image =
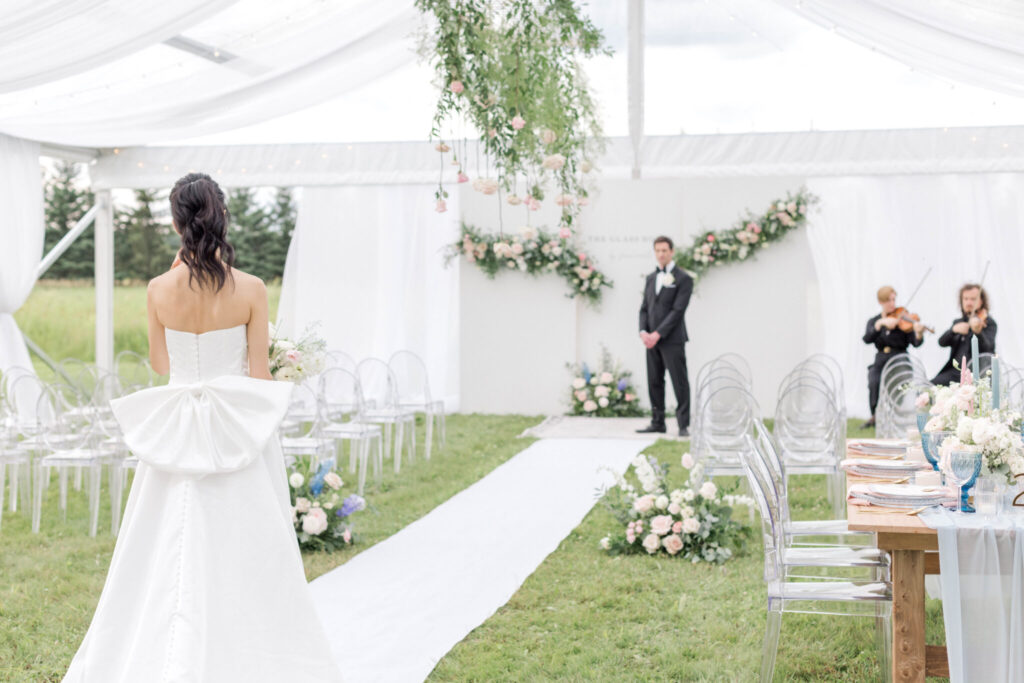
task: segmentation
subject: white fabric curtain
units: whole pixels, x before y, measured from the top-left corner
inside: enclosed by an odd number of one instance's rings
[[[935,510],[921,516],[927,524],[938,531],[944,621],[951,683],[961,683],[970,681],[1007,682],[1024,680],[1024,517],[1012,513],[993,518],[980,515],[958,515],[947,510]]]
[[[0,280],[0,374],[15,366],[32,369],[31,359],[13,315],[26,300],[34,284],[44,245],[43,196],[38,144],[27,141],[0,135],[0,206],[4,207],[0,215]]]
[[[938,347],[936,339],[960,313],[956,296],[962,283],[980,280],[987,260],[992,260],[984,285],[989,294],[992,316],[999,324],[996,344],[999,355],[1012,365],[1024,366],[1024,321],[1009,313],[1024,285],[1024,270],[1019,266],[1024,249],[1024,174],[960,174],[954,175],[821,178],[809,180],[808,188],[822,200],[810,219],[807,234],[817,274],[823,316],[825,352],[841,361],[846,377],[847,402],[851,415],[868,415],[867,366],[873,361],[874,349],[861,341],[868,318],[880,312],[876,297],[877,289],[885,284],[895,287],[902,305],[930,266],[934,269],[909,308],[935,329],[937,335],[927,335],[923,347],[911,351],[923,360],[931,376],[937,373],[948,357],[948,350]]]
[[[915,68],[946,78],[1019,96],[1024,92],[1024,4],[1016,0],[807,0],[795,3],[791,0],[775,0],[780,4],[825,27],[866,46],[891,56]]]
[[[138,20],[126,15],[115,27],[103,26],[103,32],[122,36],[97,46],[97,61],[132,48],[129,54],[69,78],[59,78],[67,67],[56,64],[50,74],[24,66],[19,55],[0,53],[0,74],[6,74],[9,66],[41,84],[0,94],[0,131],[28,139],[94,147],[116,147],[192,137],[238,128],[321,103],[381,76],[414,58],[409,39],[421,20],[410,0],[358,0],[354,2],[273,2],[269,0],[213,3],[223,10],[202,21],[207,10],[187,11],[194,3],[163,3],[176,6],[160,13],[185,31],[174,37],[190,41],[184,50],[159,42],[165,35],[140,8]],[[99,12],[83,7],[83,15],[76,20],[67,16],[61,30],[79,29],[83,44],[89,44]],[[111,54],[102,55],[102,47],[110,43]]]
[[[84,72],[165,40],[221,11],[238,0],[102,0],[9,0],[3,4],[4,16],[0,31],[0,92],[18,90]]]
[[[342,350],[357,361],[374,356],[387,361],[396,350],[412,350],[426,363],[432,397],[447,400],[450,410],[457,407],[459,329],[457,266],[444,267],[443,247],[458,238],[458,207],[453,194],[446,213],[436,214],[431,188],[421,185],[302,188],[295,231],[289,251],[278,312],[279,333],[287,337],[300,335],[308,325],[318,322],[329,349]]]

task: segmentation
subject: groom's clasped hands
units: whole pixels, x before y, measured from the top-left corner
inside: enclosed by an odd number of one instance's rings
[[[640,334],[641,341],[647,349],[651,349],[657,344],[661,337],[657,331],[650,333],[643,331]]]

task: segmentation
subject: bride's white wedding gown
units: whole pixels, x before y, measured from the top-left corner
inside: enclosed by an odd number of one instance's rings
[[[140,460],[106,581],[92,622],[64,680],[75,683],[245,682],[266,683],[340,681],[340,676],[311,599],[293,529],[285,468],[276,432],[288,406],[291,384],[248,378],[245,325],[198,334],[166,330],[170,364],[169,385],[145,390],[111,402],[130,449]]]

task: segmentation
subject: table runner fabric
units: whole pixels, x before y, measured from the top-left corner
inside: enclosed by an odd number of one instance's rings
[[[923,522],[937,531],[939,549],[944,618],[951,683],[982,681],[993,683],[1024,680],[1024,513],[1014,511],[994,518],[977,514],[958,514],[946,509],[934,508],[919,515]]]

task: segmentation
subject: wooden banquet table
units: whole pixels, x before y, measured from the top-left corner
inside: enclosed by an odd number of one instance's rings
[[[900,683],[924,681],[926,676],[950,676],[945,645],[927,645],[925,641],[925,574],[940,574],[937,531],[924,524],[919,517],[897,512],[885,514],[867,511],[891,509],[872,506],[848,504],[848,526],[850,530],[877,533],[877,546],[891,554],[892,610],[892,680]],[[856,475],[848,475],[848,484],[858,483]]]

